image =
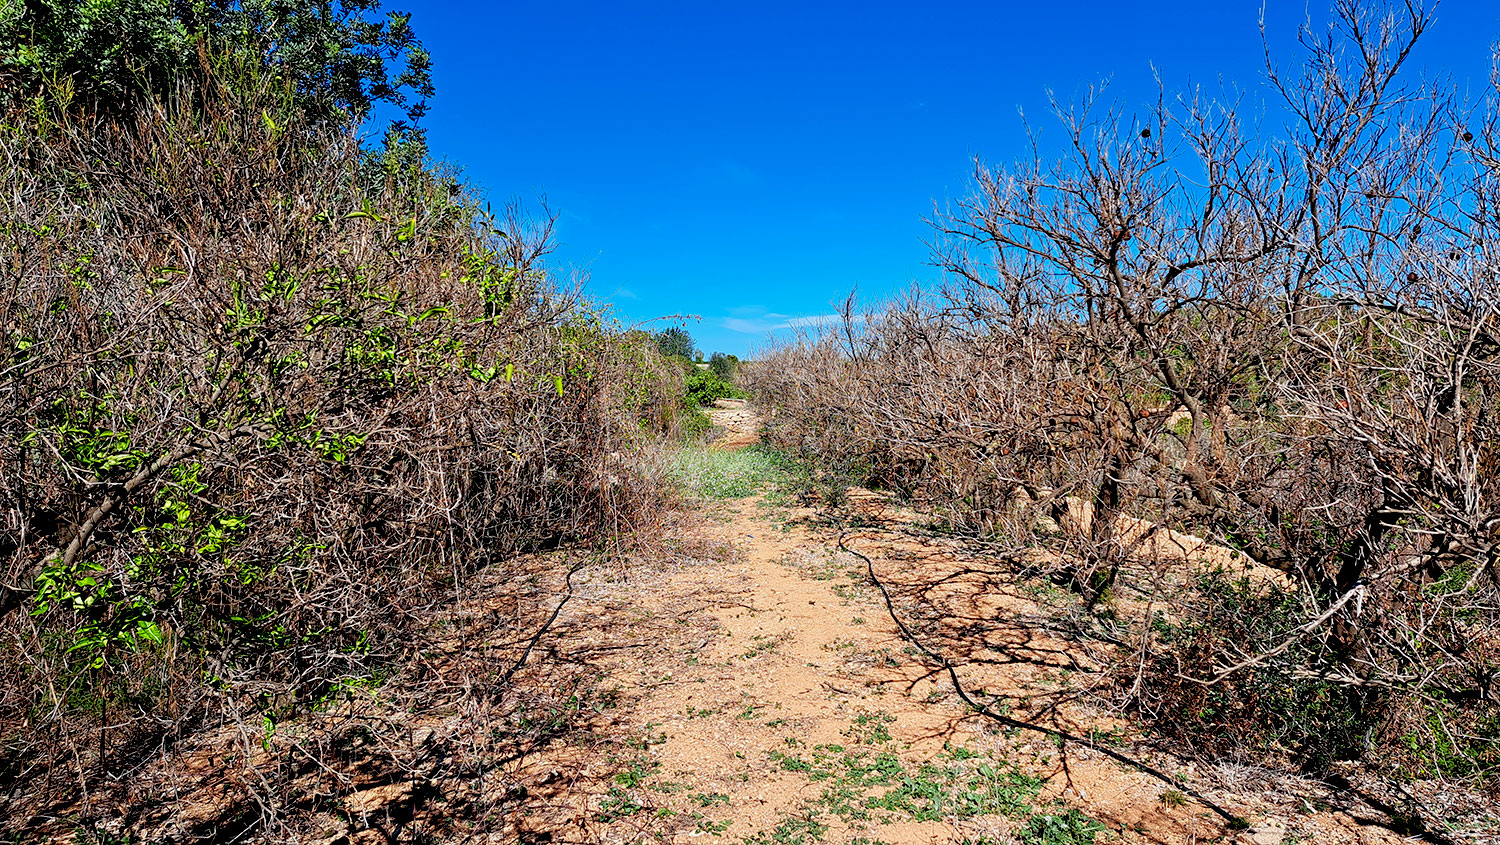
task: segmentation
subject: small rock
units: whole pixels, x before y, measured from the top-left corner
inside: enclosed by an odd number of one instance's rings
[[[1286,830],[1283,824],[1278,820],[1268,819],[1255,827],[1250,832],[1250,842],[1254,845],[1280,845],[1286,839]]]

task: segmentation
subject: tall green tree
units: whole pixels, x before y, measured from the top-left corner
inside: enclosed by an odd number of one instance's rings
[[[670,357],[677,357],[692,361],[697,351],[696,346],[689,332],[682,327],[674,326],[657,333],[655,337],[659,351],[664,355]]]
[[[0,0],[0,107],[13,108],[51,88],[66,93],[69,104],[85,110],[118,111],[128,109],[143,95],[159,95],[184,76],[210,74],[214,63],[228,57],[257,64],[288,88],[300,109],[314,120],[344,120],[366,116],[379,104],[393,106],[403,114],[394,126],[399,135],[411,135],[433,92],[429,56],[415,36],[407,13],[380,14],[380,0],[327,0],[318,3],[295,0]]]

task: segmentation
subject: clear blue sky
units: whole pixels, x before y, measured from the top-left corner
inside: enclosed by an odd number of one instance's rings
[[[703,350],[745,354],[764,343],[767,331],[825,314],[853,288],[869,300],[935,277],[924,241],[933,203],[965,192],[973,155],[1001,165],[1023,154],[1020,112],[1048,134],[1047,90],[1067,98],[1107,78],[1113,96],[1128,106],[1154,99],[1153,66],[1171,87],[1222,82],[1264,96],[1258,0],[1053,0],[1049,2],[599,2],[394,2],[390,7],[412,12],[414,28],[434,57],[438,93],[426,122],[435,155],[455,163],[494,203],[545,196],[560,218],[556,268],[588,275],[588,288],[629,325],[676,313],[702,316],[687,325]],[[1445,0],[1415,65],[1482,89],[1492,43],[1500,34],[1500,4],[1490,0]],[[1298,23],[1326,18],[1330,0],[1265,0],[1268,35],[1283,64],[1293,62]]]

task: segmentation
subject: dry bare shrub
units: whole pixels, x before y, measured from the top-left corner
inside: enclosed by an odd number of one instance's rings
[[[415,626],[468,588],[473,572],[522,551],[621,537],[655,512],[660,486],[638,472],[630,451],[672,425],[682,385],[649,344],[625,337],[544,270],[551,221],[486,217],[455,181],[430,170],[371,159],[346,127],[304,123],[285,91],[251,78],[142,105],[135,121],[88,117],[44,106],[6,116],[0,140],[0,513],[0,804],[18,825],[43,806],[60,813],[203,725],[229,717],[267,720],[243,726],[255,736],[341,687],[410,654]]]
[[[868,464],[868,475],[953,513],[955,524],[1020,545],[1041,543],[1064,553],[1068,578],[1091,604],[1126,589],[1162,615],[1138,620],[1121,674],[1130,705],[1206,750],[1291,754],[1313,769],[1376,749],[1407,772],[1482,780],[1500,761],[1500,591],[1500,497],[1494,469],[1500,430],[1496,273],[1497,98],[1475,115],[1439,86],[1406,83],[1405,63],[1432,16],[1417,4],[1376,9],[1344,0],[1329,32],[1304,34],[1304,63],[1293,73],[1267,68],[1287,129],[1264,137],[1241,105],[1192,91],[1130,117],[1096,91],[1076,104],[1058,104],[1062,152],[1000,169],[976,165],[975,193],[936,215],[938,261],[949,273],[942,289],[906,299],[770,351],[744,378],[774,410],[772,439],[844,465]],[[1196,572],[1159,548],[1168,527],[1219,543],[1225,554]]]

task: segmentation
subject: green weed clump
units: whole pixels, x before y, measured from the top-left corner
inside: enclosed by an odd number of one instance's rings
[[[1097,840],[1097,835],[1107,831],[1105,826],[1074,808],[1070,808],[1054,814],[1040,813],[1030,816],[1026,827],[1019,833],[1018,840],[1023,845],[1093,845]]]
[[[783,772],[796,773],[824,787],[820,797],[781,819],[774,828],[747,839],[746,843],[819,842],[829,827],[825,819],[831,815],[858,831],[901,822],[951,822],[989,816],[1007,817],[1023,824],[1018,841],[1032,845],[1082,845],[1095,842],[1095,834],[1105,830],[1103,825],[1078,811],[1054,804],[1042,810],[1033,806],[1043,782],[1012,765],[964,747],[949,747],[935,758],[910,766],[897,753],[899,746],[886,728],[896,720],[888,714],[879,711],[859,714],[844,733],[852,745],[820,744],[802,751],[804,744],[795,738],[787,738],[788,751],[770,751],[769,760]],[[853,841],[876,842],[878,838],[860,837]]]

